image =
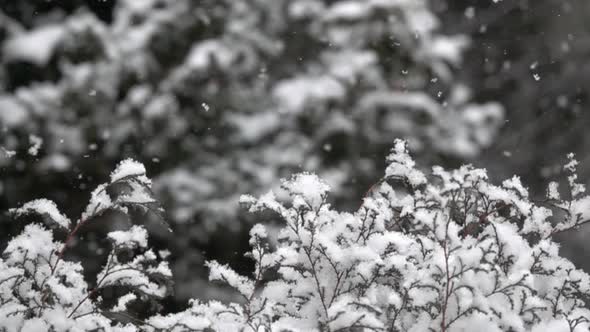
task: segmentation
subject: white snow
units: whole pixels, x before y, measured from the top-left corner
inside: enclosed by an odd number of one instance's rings
[[[547,190],[547,198],[553,200],[560,200],[559,185],[557,182],[553,181],[549,183]]]
[[[377,63],[378,59],[375,53],[370,51],[352,51],[347,50],[343,51],[326,53],[324,61],[329,68],[330,73],[336,77],[347,81],[353,84],[357,78],[362,75],[368,75],[371,68],[373,66]]]
[[[336,3],[332,6],[325,12],[324,19],[327,20],[348,20],[361,19],[365,17],[370,13],[371,7],[366,3],[359,2],[359,1],[350,0],[348,1],[341,1]]]
[[[6,42],[3,49],[6,60],[22,60],[31,62],[39,66],[43,66],[47,64],[53,54],[55,48],[65,32],[63,25],[47,25],[15,37]]]
[[[32,134],[30,135],[29,136],[29,141],[31,145],[28,150],[28,153],[32,156],[37,156],[40,149],[43,143],[43,141],[41,137]]]
[[[205,264],[209,269],[209,281],[222,281],[226,283],[230,286],[235,289],[241,294],[247,298],[253,294],[254,290],[254,285],[252,281],[245,277],[239,275],[227,266],[219,263],[215,261],[210,261]]]
[[[456,37],[442,37],[442,36],[432,40],[428,47],[428,49],[431,55],[437,58],[444,59],[455,65],[460,64],[464,50],[468,44],[468,39],[464,37],[460,36]]]
[[[138,298],[137,297],[134,293],[129,293],[119,298],[117,304],[110,310],[114,312],[119,312],[126,311],[128,303]]]
[[[415,164],[414,160],[409,155],[406,146],[406,142],[398,139],[394,143],[394,147],[391,154],[387,158],[388,162],[390,163],[385,172],[386,177],[390,177],[407,179],[411,186],[415,187],[420,185],[426,183],[426,178],[424,174],[414,168]]]
[[[10,241],[5,251],[13,253],[10,259],[15,261],[20,260],[25,257],[25,252],[30,257],[42,256],[48,258],[51,252],[53,240],[52,233],[43,227],[37,224],[28,224],[22,233]]]
[[[57,205],[53,201],[46,199],[37,199],[24,204],[22,207],[15,209],[8,210],[12,213],[14,213],[17,215],[21,215],[33,212],[37,213],[41,215],[48,215],[51,219],[53,221],[60,226],[66,229],[70,228],[70,220],[63,214],[58,210]]]
[[[306,103],[315,101],[322,102],[332,100],[338,100],[344,97],[346,92],[342,84],[337,80],[328,76],[323,76],[315,77],[312,76],[308,77],[301,77],[282,81],[277,84],[272,93],[274,98],[278,101],[282,111],[294,113],[302,111]]]
[[[317,208],[324,200],[327,194],[330,190],[330,186],[315,174],[307,173],[301,173],[292,177],[288,180],[283,180],[282,186],[291,193],[300,197],[313,208]]]
[[[276,112],[258,112],[254,114],[247,115],[236,113],[230,117],[229,121],[235,126],[237,127],[240,132],[240,139],[241,139],[247,142],[255,142],[270,133],[279,128],[281,123],[280,118]]]
[[[147,173],[144,165],[132,159],[127,159],[120,162],[116,168],[111,174],[111,182],[115,182],[127,177],[132,176],[143,176]]]
[[[131,12],[140,13],[146,13],[153,8],[153,7],[156,2],[156,0],[119,0],[120,4],[118,5],[126,7],[126,9],[133,11]]]
[[[15,98],[7,96],[0,96],[0,128],[5,127],[12,128],[24,124],[28,120],[29,116],[29,111]]]
[[[133,247],[138,246],[142,248],[147,248],[148,239],[147,241],[148,233],[142,226],[134,225],[129,230],[125,231],[115,231],[108,233],[108,238],[112,240],[116,246],[122,246]]]
[[[8,150],[5,148],[4,147],[0,147],[0,148],[4,154],[7,158],[11,158],[15,156],[17,152],[13,150]]]
[[[212,59],[220,66],[223,68],[229,68],[235,57],[235,53],[225,44],[217,40],[207,40],[195,44],[187,57],[186,64],[191,68],[203,70],[209,67]]]

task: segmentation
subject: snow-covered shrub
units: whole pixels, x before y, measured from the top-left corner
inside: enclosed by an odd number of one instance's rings
[[[247,255],[256,263],[251,277],[241,275],[225,264],[209,260],[210,281],[223,284],[234,290],[239,300],[232,303],[192,300],[188,309],[177,313],[159,313],[157,308],[140,317],[130,313],[135,302],[161,298],[167,293],[166,280],[171,277],[169,267],[148,247],[146,230],[138,225],[106,235],[114,246],[92,288],[84,281],[81,264],[63,259],[63,254],[78,229],[108,210],[127,212],[129,207],[153,209],[157,205],[149,191],[150,183],[141,164],[126,160],[111,174],[111,182],[96,188],[86,211],[74,226],[49,200],[35,200],[11,211],[16,216],[36,212],[45,223],[28,224],[22,233],[11,240],[0,262],[0,308],[1,326],[8,331],[54,330],[59,331],[83,331],[99,329],[110,331],[498,331],[587,331],[590,326],[590,277],[559,255],[559,247],[551,238],[556,234],[575,229],[589,222],[590,196],[585,196],[585,187],[577,182],[576,161],[571,154],[567,165],[569,193],[563,196],[556,183],[549,184],[546,201],[534,202],[516,176],[498,185],[490,183],[485,170],[466,166],[450,171],[435,166],[428,175],[417,169],[404,141],[397,140],[387,160],[385,175],[367,194],[355,213],[335,211],[328,202],[330,186],[313,173],[301,173],[283,181],[282,188],[288,193],[289,201],[278,200],[272,191],[258,198],[243,196],[241,201],[250,211],[275,214],[283,222],[279,233],[258,223],[250,231],[251,250]],[[53,234],[60,228],[69,229],[65,242],[54,241]],[[111,304],[102,298],[108,288],[127,289],[111,295]],[[108,188],[123,183],[126,190],[119,188],[113,198]],[[552,222],[552,212],[560,210],[562,218]]]
[[[131,160],[125,160],[112,172],[110,182],[101,185],[95,189],[87,207],[75,224],[58,210],[54,202],[44,199],[37,199],[9,212],[16,218],[29,214],[34,217],[33,222],[26,225],[21,233],[9,241],[0,260],[0,330],[8,332],[19,331],[135,331],[133,327],[139,320],[127,306],[137,302],[154,303],[168,294],[171,272],[166,262],[148,246],[147,231],[142,225],[134,225],[127,229],[112,231],[107,235],[111,247],[101,271],[89,282],[84,279],[83,263],[66,259],[66,252],[81,230],[91,224],[99,221],[101,215],[115,211],[126,215],[131,208],[147,211],[158,211],[158,207],[151,193],[151,181],[146,177],[143,165]],[[64,241],[55,238],[63,233],[67,234]],[[151,309],[144,309],[149,313]]]
[[[450,171],[435,166],[429,176],[416,169],[404,141],[396,141],[384,176],[354,213],[338,212],[327,203],[329,186],[314,174],[301,173],[282,183],[291,198],[287,204],[277,200],[272,191],[258,198],[243,196],[242,201],[252,211],[271,211],[282,219],[284,226],[274,237],[260,223],[250,230],[252,251],[248,255],[256,262],[252,277],[241,276],[225,265],[209,261],[210,280],[223,283],[233,288],[243,301],[232,304],[193,302],[188,310],[176,314],[154,317],[149,320],[151,328],[178,331],[202,331],[208,328],[218,331],[562,331],[587,331],[590,326],[589,294],[590,277],[558,254],[559,246],[551,239],[554,234],[577,228],[588,221],[590,196],[582,196],[586,188],[576,183],[575,160],[568,162],[570,196],[567,200],[561,199],[555,184],[550,184],[546,202],[534,203],[517,177],[505,181],[500,185],[490,184],[485,170],[466,166]],[[563,220],[551,223],[552,206],[567,211]]]

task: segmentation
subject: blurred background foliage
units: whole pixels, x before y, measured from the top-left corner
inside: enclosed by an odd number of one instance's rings
[[[204,286],[203,260],[213,258],[229,263],[245,274],[251,267],[242,254],[247,246],[247,229],[255,220],[239,208],[238,199],[242,193],[259,194],[280,185],[280,179],[302,170],[318,173],[334,187],[333,205],[354,211],[369,187],[381,178],[385,157],[395,137],[407,138],[420,164],[426,168],[436,163],[450,168],[467,162],[487,168],[497,181],[517,173],[536,196],[542,194],[548,179],[559,178],[566,152],[578,153],[582,179],[587,178],[586,123],[588,55],[590,48],[589,4],[582,0],[425,1],[349,0],[163,0],[31,1],[0,2],[0,209],[5,210],[41,196],[53,200],[74,219],[88,200],[90,190],[105,179],[118,161],[129,156],[145,163],[174,232],[170,234],[153,223],[150,229],[157,246],[171,248],[177,295],[170,299],[171,308],[191,297],[222,298],[225,292]],[[119,223],[113,216],[83,231],[83,240],[71,254],[92,267],[94,251],[101,249],[100,238]],[[584,230],[572,236],[580,240],[564,249],[586,268]],[[0,216],[1,245],[15,234],[15,223],[6,215]]]

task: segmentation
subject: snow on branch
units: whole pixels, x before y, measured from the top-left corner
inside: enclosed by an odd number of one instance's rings
[[[9,210],[9,212],[17,216],[26,214],[31,213],[35,213],[40,215],[49,217],[50,221],[55,224],[65,229],[69,229],[71,222],[67,217],[60,212],[54,202],[46,199],[38,199],[29,202],[25,204],[20,208],[14,209]]]
[[[64,254],[70,241],[77,236],[78,231],[95,217],[107,210],[117,210],[126,214],[128,207],[136,206],[145,207],[156,202],[151,194],[149,180],[145,175],[145,168],[139,163],[127,160],[121,163],[113,174],[110,183],[100,185],[92,194],[90,203],[80,219],[74,224],[49,200],[40,199],[24,204],[21,208],[10,210],[15,216],[33,212],[48,217],[55,224],[68,231],[64,242],[55,239],[54,232],[35,220],[24,227],[24,231],[12,239],[5,248],[0,263],[0,318],[0,330],[13,331],[139,331],[136,327],[145,323],[129,314],[128,306],[135,301],[148,302],[165,297],[170,291],[171,272],[167,263],[150,249],[148,242],[148,232],[140,225],[134,225],[130,229],[110,232],[107,236],[111,241],[112,248],[102,269],[93,280],[85,281],[82,263],[67,260]],[[127,290],[127,295],[121,297],[114,307],[102,302],[102,294],[115,288]],[[115,191],[114,184],[124,186]]]

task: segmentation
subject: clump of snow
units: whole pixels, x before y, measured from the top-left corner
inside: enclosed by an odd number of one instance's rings
[[[381,106],[390,109],[406,108],[415,112],[420,111],[424,112],[429,116],[435,118],[439,116],[442,111],[441,106],[436,101],[426,94],[421,92],[407,92],[385,91],[376,91],[366,94],[360,101],[360,105],[362,109],[372,109]]]
[[[308,1],[297,1],[289,3],[288,12],[289,16],[295,18],[299,18],[312,17],[316,16],[324,11],[325,6],[322,1],[310,0]]]
[[[133,293],[129,293],[119,298],[117,303],[111,310],[111,311],[116,312],[122,312],[127,310],[127,305],[131,302],[137,299],[137,296]]]
[[[250,142],[256,142],[266,135],[274,131],[280,127],[281,120],[278,114],[274,112],[258,112],[254,114],[247,115],[236,113],[229,120],[240,132],[240,139]]]
[[[59,153],[55,153],[43,158],[40,164],[40,167],[45,170],[50,171],[63,172],[71,168],[71,162],[69,158],[63,154]]]
[[[249,232],[250,236],[252,239],[256,238],[261,239],[265,239],[267,236],[267,232],[265,227],[261,224],[256,224],[251,228]]]
[[[356,1],[341,1],[336,3],[332,6],[325,12],[324,19],[327,20],[348,20],[361,19],[365,17],[370,13],[371,7],[364,3]]]
[[[273,96],[279,103],[281,110],[292,113],[296,113],[302,111],[306,103],[313,102],[323,102],[333,100],[339,100],[345,96],[346,91],[342,84],[337,80],[328,76],[313,77],[300,77],[279,82],[273,90]]]
[[[69,229],[71,221],[63,214],[58,210],[57,205],[53,201],[46,199],[37,199],[24,204],[22,207],[15,209],[8,210],[16,215],[21,215],[31,213],[36,213],[42,215],[46,215],[54,222],[58,225],[66,229]]]
[[[132,159],[127,159],[120,162],[116,168],[111,174],[111,182],[115,182],[128,177],[140,177],[145,176],[146,172],[145,166],[143,164],[136,161]]]
[[[553,200],[560,200],[559,185],[557,182],[553,181],[549,183],[547,190],[547,198]]]
[[[157,331],[163,331],[180,332],[187,329],[191,331],[206,331],[211,328],[212,321],[207,317],[212,317],[216,312],[216,307],[221,307],[221,303],[214,302],[207,304],[202,304],[195,300],[190,300],[191,307],[187,310],[179,313],[172,313],[165,316],[159,315],[151,317],[146,322]],[[267,332],[263,330],[260,332]]]
[[[82,220],[86,220],[98,214],[102,211],[111,207],[113,203],[111,199],[106,190],[106,184],[101,184],[91,193],[91,197],[89,202],[85,210],[82,215]]]
[[[15,156],[17,152],[12,150],[7,150],[6,148],[2,147],[0,147],[2,151],[7,158],[11,158]]]
[[[519,177],[515,176],[510,179],[504,180],[502,184],[504,188],[507,188],[515,190],[520,196],[522,198],[527,198],[528,196],[528,190],[523,186]]]
[[[29,136],[29,141],[31,145],[28,150],[28,153],[32,156],[37,156],[40,149],[43,143],[43,141],[41,137],[32,134],[30,135]]]
[[[147,103],[143,109],[143,113],[146,119],[159,118],[163,117],[169,114],[173,110],[177,107],[175,99],[169,95],[159,95],[154,97]]]
[[[475,17],[475,8],[471,6],[466,8],[464,13],[465,17],[471,20],[472,19]]]
[[[488,103],[481,105],[474,105],[470,104],[465,107],[462,114],[463,120],[473,129],[472,134],[475,140],[475,142],[482,146],[488,146],[492,143],[494,138],[496,135],[496,130],[493,128],[499,128],[504,118],[504,109],[498,103]]]
[[[439,36],[433,40],[428,49],[430,53],[436,57],[446,60],[453,64],[457,65],[461,64],[463,51],[467,47],[469,43],[467,38],[463,36],[455,36],[451,37]]]
[[[568,161],[569,159],[568,163],[564,165],[564,170],[569,173],[568,180],[569,188],[570,186],[571,198],[575,198],[584,193],[586,189],[585,185],[577,182],[578,177],[577,172],[577,168],[578,162],[575,158],[575,156],[572,152],[567,155]]]
[[[15,98],[6,96],[0,96],[0,128],[5,127],[10,128],[15,127],[21,125],[26,122],[29,117],[29,112],[22,103]]]
[[[47,25],[23,34],[14,37],[5,42],[3,48],[5,59],[10,61],[15,60],[22,60],[31,62],[39,66],[43,66],[47,64],[54,52],[55,48],[64,35],[65,31],[63,25]]]
[[[147,12],[154,7],[156,0],[144,0],[140,1],[132,0],[121,0],[119,5],[124,7],[129,10],[136,13],[145,13]]]
[[[573,224],[577,224],[578,222],[582,222],[590,219],[590,196],[584,196],[586,197],[579,198],[569,202],[568,207],[569,212],[572,217]]]
[[[226,265],[222,265],[215,261],[210,261],[206,263],[206,264],[210,271],[209,274],[209,281],[221,281],[225,283],[235,289],[241,294],[248,299],[253,294],[254,290],[254,285],[248,278],[239,275],[227,266]]]
[[[161,298],[166,294],[167,290],[166,286],[154,281],[150,276],[159,271],[162,277],[170,277],[170,271],[167,262],[158,262],[156,261],[157,257],[154,252],[150,249],[143,254],[137,255],[131,261],[124,263],[119,261],[116,255],[110,255],[110,260],[103,269],[97,276],[97,280],[102,280],[101,287],[115,286],[128,287],[152,297]],[[150,266],[156,262],[157,266]]]
[[[412,187],[416,187],[425,183],[426,183],[426,178],[423,173],[415,169],[415,161],[411,158],[407,149],[407,144],[405,141],[397,139],[394,143],[394,147],[391,154],[387,157],[387,161],[390,163],[386,170],[386,177],[406,179]]]
[[[572,173],[576,172],[576,167],[577,169],[578,162],[575,158],[575,154],[574,153],[570,153],[566,155],[569,161],[563,166],[564,170],[565,170]]]
[[[329,53],[325,55],[323,60],[329,67],[329,71],[334,77],[345,80],[353,84],[359,76],[365,74],[377,63],[378,59],[375,53],[367,51],[358,51],[345,51]]]
[[[108,238],[113,241],[115,246],[132,247],[131,248],[135,247],[146,248],[148,241],[147,242],[148,233],[142,226],[134,225],[129,230],[125,231],[114,231],[107,234]]]
[[[171,254],[171,252],[169,250],[165,249],[163,250],[159,250],[158,253],[161,258],[164,259],[168,258]]]
[[[23,260],[27,256],[33,257],[40,256],[47,258],[49,258],[50,253],[53,246],[53,234],[43,227],[37,224],[28,224],[22,233],[10,241],[5,251],[13,254],[9,259],[13,261]]]
[[[296,198],[299,197],[313,208],[317,208],[322,204],[330,190],[330,186],[315,174],[307,173],[300,173],[287,180],[283,180],[282,185],[284,188],[292,194],[296,195]]]
[[[186,63],[189,68],[204,70],[210,67],[212,59],[218,65],[223,68],[228,68],[234,60],[236,56],[233,50],[222,42],[215,40],[206,40],[194,45],[189,54]]]

